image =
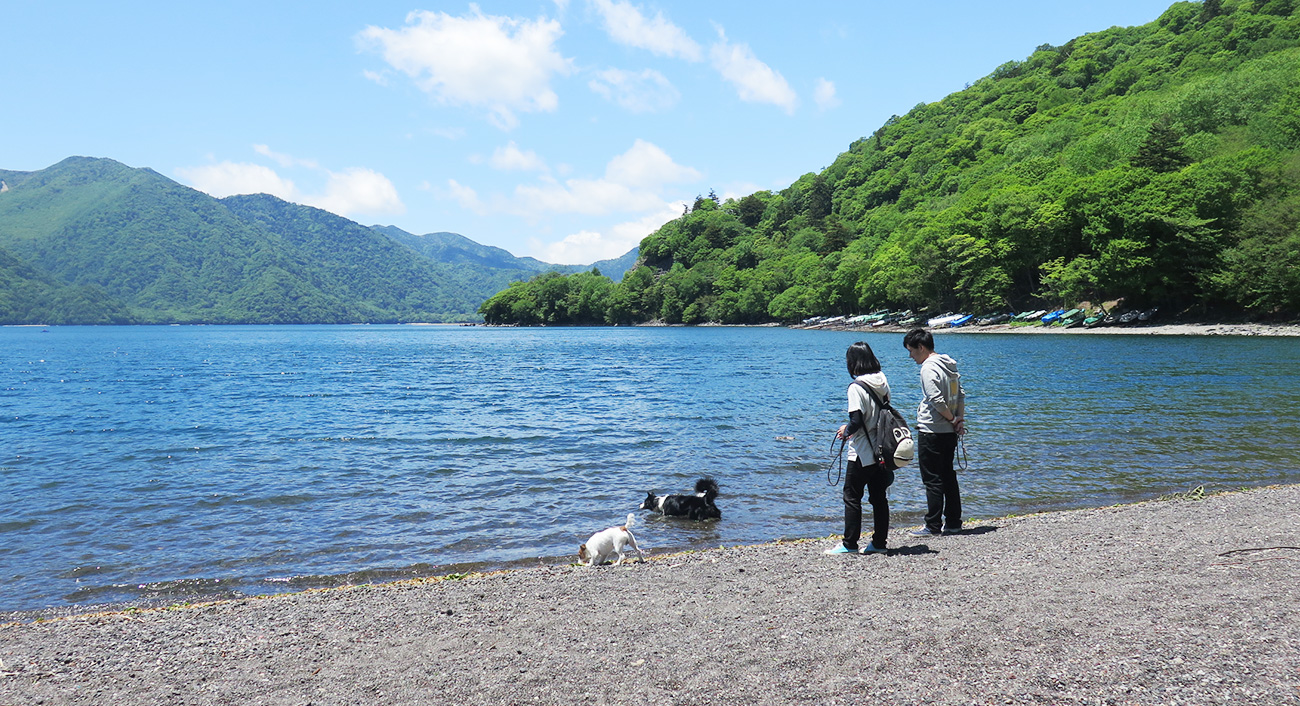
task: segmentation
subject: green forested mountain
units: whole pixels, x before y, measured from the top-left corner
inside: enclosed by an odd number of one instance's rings
[[[504,249],[480,244],[462,235],[448,232],[438,232],[421,235],[415,235],[396,227],[375,225],[371,228],[437,262],[475,267],[497,272],[506,277],[492,292],[496,292],[510,282],[519,280],[521,271],[532,275],[552,271],[566,274],[589,271],[594,267],[611,278],[618,279],[635,264],[638,252],[636,248],[618,258],[596,262],[592,265],[559,265],[546,263],[531,257],[516,257]]]
[[[586,274],[563,277],[547,274],[500,292],[480,309],[491,323],[612,323],[641,321],[750,323],[898,307],[982,312],[1125,298],[1130,304],[1160,304],[1177,311],[1210,309],[1273,315],[1300,313],[1300,0],[1207,0],[1175,3],[1152,24],[1088,34],[1059,46],[1043,45],[1024,61],[1010,61],[962,91],[911,109],[855,142],[828,167],[778,192],[761,192],[723,203],[701,197],[688,213],[641,241],[642,262],[617,283]]]
[[[0,323],[326,323],[477,320],[479,304],[511,281],[534,275],[545,265],[522,267],[504,257],[499,268],[419,253],[382,232],[320,210],[261,195],[215,199],[146,169],[134,169],[111,160],[75,157],[38,172],[0,171],[8,190],[0,194]],[[464,252],[483,247],[452,234]]]

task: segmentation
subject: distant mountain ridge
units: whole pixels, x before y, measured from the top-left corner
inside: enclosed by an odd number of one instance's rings
[[[384,234],[433,260],[450,264],[474,264],[491,268],[527,270],[539,273],[553,271],[564,273],[584,272],[595,268],[615,281],[621,280],[623,274],[635,264],[638,252],[637,247],[618,258],[599,261],[590,265],[562,265],[546,263],[531,257],[518,257],[501,248],[480,244],[460,234],[449,232],[437,232],[420,235],[415,235],[394,226],[382,226],[376,225],[371,228]]]
[[[0,196],[0,324],[457,322],[479,320],[478,305],[511,282],[532,277],[544,271],[575,272],[589,267],[548,265],[447,232],[416,237],[393,227],[366,227],[331,213],[262,194],[217,199],[144,168],[132,168],[110,159],[72,157],[35,172],[0,171],[7,188]],[[635,261],[635,250],[619,261],[631,260],[618,271],[618,260],[604,263],[618,277]]]

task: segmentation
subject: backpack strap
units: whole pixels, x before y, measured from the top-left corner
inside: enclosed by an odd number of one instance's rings
[[[873,389],[863,381],[855,378],[853,383],[862,387],[869,395],[879,408],[891,410],[893,409],[890,403],[881,399]]]

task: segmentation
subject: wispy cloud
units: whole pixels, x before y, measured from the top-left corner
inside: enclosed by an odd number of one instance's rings
[[[293,181],[283,178],[271,168],[259,164],[224,161],[216,164],[177,168],[174,173],[183,181],[195,188],[217,198],[240,194],[266,193],[292,202],[300,197]]]
[[[792,115],[798,104],[798,98],[782,75],[757,58],[747,44],[730,44],[722,27],[717,27],[718,41],[711,46],[710,55],[712,65],[722,77],[736,87],[740,98],[747,102],[773,104]]]
[[[607,229],[597,230],[584,230],[569,235],[560,240],[547,243],[535,238],[530,243],[530,248],[535,257],[546,262],[565,264],[589,264],[599,260],[619,257],[639,245],[640,241],[667,222],[680,215],[683,205],[682,201],[671,201],[663,200],[657,209],[637,219],[617,224]]]
[[[218,198],[239,194],[267,193],[288,201],[320,208],[345,217],[361,214],[388,215],[405,213],[405,208],[393,183],[380,172],[365,167],[352,167],[334,171],[320,167],[315,161],[275,152],[265,145],[253,145],[254,152],[275,161],[282,169],[305,168],[324,176],[323,190],[315,193],[304,192],[290,179],[283,177],[274,169],[262,164],[227,161],[206,165],[176,168],[175,173],[180,179],[194,188]]]
[[[548,171],[546,164],[534,151],[530,150],[525,151],[520,149],[514,141],[510,141],[507,145],[497,148],[488,162],[494,169],[509,171],[538,171],[543,172]]]
[[[814,100],[818,107],[823,111],[831,109],[840,105],[840,101],[836,93],[836,87],[834,83],[824,78],[818,78],[815,85],[814,92]]]
[[[554,47],[563,32],[558,21],[542,18],[533,20],[487,15],[471,4],[471,14],[457,18],[442,12],[416,11],[409,14],[403,27],[395,29],[371,26],[356,35],[362,46],[379,52],[391,67],[412,79],[419,88],[445,104],[487,109],[490,122],[507,131],[518,125],[517,112],[548,112],[557,109],[558,97],[550,85],[551,77],[572,73],[572,65]]]
[[[638,139],[629,150],[610,159],[602,178],[576,178],[560,181],[548,176],[542,178],[539,184],[517,185],[510,207],[519,215],[532,216],[542,213],[574,213],[592,215],[645,212],[661,208],[665,200],[662,191],[667,185],[697,181],[703,176],[693,168],[677,164],[667,153],[654,144]]]
[[[674,106],[680,99],[680,93],[663,74],[652,69],[646,69],[639,72],[631,72],[612,68],[597,73],[588,85],[596,93],[633,113],[657,112],[666,110]]]
[[[473,188],[461,184],[454,179],[448,179],[447,196],[458,202],[460,207],[483,216],[487,213],[487,208]]]
[[[318,164],[315,160],[297,158],[289,155],[272,151],[267,145],[261,144],[254,144],[253,148],[255,152],[271,159],[282,167],[291,167],[300,166],[315,169],[319,168]]]
[[[639,7],[623,0],[590,0],[590,4],[602,18],[605,30],[614,41],[629,46],[648,50],[659,56],[673,57],[695,62],[702,60],[703,54],[700,45],[690,38],[685,31],[664,17],[662,12],[657,12],[653,18],[648,18]]]

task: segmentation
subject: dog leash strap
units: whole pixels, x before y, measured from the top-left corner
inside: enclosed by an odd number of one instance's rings
[[[830,450],[832,457],[831,465],[827,468],[827,475],[828,485],[833,487],[838,485],[842,476],[843,470],[843,452],[848,439],[839,439],[837,437],[831,441]],[[835,480],[831,482],[830,475],[830,469],[835,468],[837,472]],[[840,443],[838,454],[835,449],[835,442],[838,439]]]

